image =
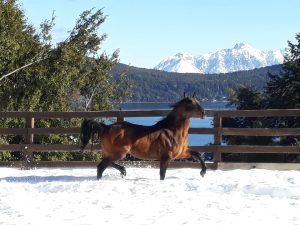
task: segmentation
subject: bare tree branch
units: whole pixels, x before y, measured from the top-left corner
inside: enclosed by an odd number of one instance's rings
[[[17,72],[30,66],[41,61],[46,59],[47,57],[45,58],[41,58],[35,61],[25,65],[7,74],[3,75],[0,79],[0,81],[1,81],[11,75],[12,75]]]
[[[93,98],[95,94],[97,88],[95,87],[92,92],[90,97],[85,101],[85,110],[87,110],[89,106],[90,105]]]

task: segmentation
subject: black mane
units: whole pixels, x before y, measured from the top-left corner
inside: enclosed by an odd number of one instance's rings
[[[178,116],[177,116],[174,114],[170,113],[170,114],[159,121],[155,124],[152,126],[158,129],[165,128],[169,128],[174,127],[175,124],[174,123],[176,120]]]

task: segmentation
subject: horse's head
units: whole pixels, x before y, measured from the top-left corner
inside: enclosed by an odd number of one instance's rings
[[[179,111],[180,111],[184,114],[190,116],[199,116],[200,118],[204,118],[205,116],[205,111],[203,107],[201,106],[199,102],[195,96],[191,96],[193,97],[186,97],[181,100],[174,105],[174,109],[175,108]]]

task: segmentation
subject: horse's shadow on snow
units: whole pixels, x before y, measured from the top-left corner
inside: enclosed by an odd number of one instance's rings
[[[92,181],[96,181],[96,176],[69,176],[63,175],[61,176],[28,176],[16,177],[12,176],[0,178],[0,182],[17,183],[30,183],[32,184],[46,182],[75,182]]]

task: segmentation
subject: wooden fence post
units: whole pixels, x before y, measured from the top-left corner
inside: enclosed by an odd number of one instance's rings
[[[124,121],[124,117],[120,115],[120,116],[117,117],[117,122],[123,122]]]
[[[23,157],[24,163],[23,167],[26,169],[30,168],[32,167],[33,159],[33,153],[30,148],[30,145],[34,143],[34,135],[31,131],[32,128],[34,128],[35,120],[33,117],[26,117],[26,121],[25,126],[27,129],[27,133],[25,136],[25,144]]]
[[[214,129],[215,127],[217,131],[216,132],[214,135],[214,145],[219,146],[221,145],[222,139],[221,126],[222,128],[222,117],[221,117],[217,114],[215,114],[214,117]],[[218,151],[214,152],[214,157],[213,161],[216,162],[221,162],[222,160],[222,156],[221,151],[220,153],[217,146],[217,150]]]
[[[124,118],[121,107],[119,113],[119,115],[117,117],[117,122],[123,122],[124,120]]]

